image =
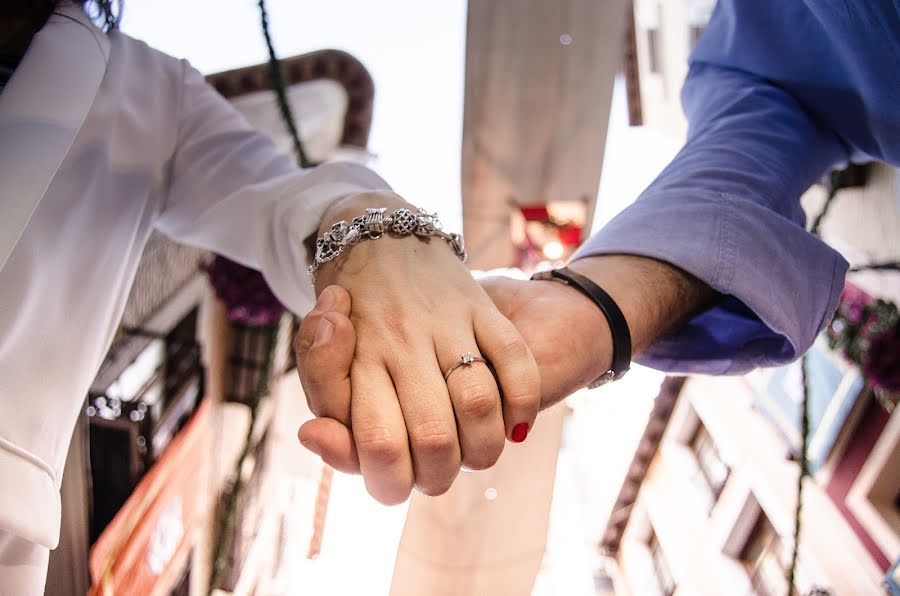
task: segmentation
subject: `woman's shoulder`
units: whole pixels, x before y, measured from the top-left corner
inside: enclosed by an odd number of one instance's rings
[[[186,60],[165,53],[152,47],[144,41],[130,36],[117,30],[107,33],[110,41],[110,64],[115,66],[128,69],[136,76],[145,76],[151,73],[156,74],[171,73],[178,76],[182,76],[186,65]]]

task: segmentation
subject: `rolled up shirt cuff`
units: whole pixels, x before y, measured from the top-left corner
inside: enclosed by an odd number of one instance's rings
[[[673,192],[672,188],[654,193],[652,189],[603,228],[576,253],[574,259],[610,254],[629,254],[657,259],[682,268],[724,295],[717,304],[661,338],[635,360],[641,364],[672,373],[740,374],[761,366],[774,366],[792,361],[808,349],[835,311],[848,265],[840,254],[795,222],[754,201],[718,192]]]

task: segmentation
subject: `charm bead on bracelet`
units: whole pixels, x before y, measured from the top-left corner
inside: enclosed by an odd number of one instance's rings
[[[314,275],[320,265],[333,260],[342,254],[347,248],[367,239],[378,239],[387,232],[398,236],[413,235],[424,238],[434,236],[445,240],[459,259],[465,263],[466,257],[463,238],[460,234],[443,232],[436,214],[430,214],[420,208],[415,212],[404,208],[398,209],[390,215],[385,216],[386,208],[367,208],[365,215],[354,218],[349,225],[345,220],[333,224],[329,232],[317,239],[315,256],[309,270],[310,275]]]

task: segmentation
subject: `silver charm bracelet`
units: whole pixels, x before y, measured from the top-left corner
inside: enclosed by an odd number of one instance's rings
[[[321,265],[337,258],[348,248],[365,239],[378,239],[386,233],[390,233],[400,236],[413,234],[422,238],[435,236],[447,242],[450,247],[461,261],[466,262],[466,254],[462,235],[443,231],[436,214],[429,214],[420,207],[415,213],[408,209],[403,208],[395,210],[391,215],[385,216],[386,208],[367,208],[365,215],[354,218],[350,224],[343,220],[332,225],[331,230],[316,240],[316,249],[313,262],[308,271],[312,277]]]

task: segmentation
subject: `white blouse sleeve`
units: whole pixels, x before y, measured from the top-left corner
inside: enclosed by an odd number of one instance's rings
[[[314,295],[306,270],[309,260],[303,241],[318,228],[323,213],[332,202],[355,193],[378,190],[390,191],[390,187],[376,174],[361,165],[350,163],[328,164],[302,171],[291,156],[279,151],[269,137],[251,128],[241,115],[191,67],[185,63],[184,81],[178,121],[178,135],[174,154],[169,166],[167,199],[155,227],[163,233],[180,242],[208,249],[243,264],[260,270],[279,299],[295,313],[304,314],[311,305]]]

